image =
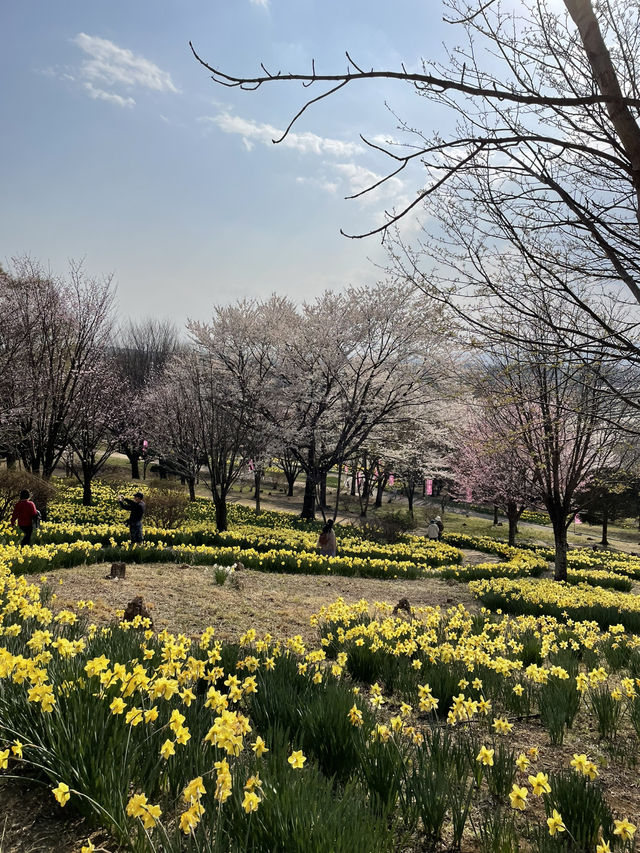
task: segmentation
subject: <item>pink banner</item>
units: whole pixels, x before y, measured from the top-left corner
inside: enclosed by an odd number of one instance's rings
[[[388,484],[390,486],[393,486],[395,481],[395,478],[393,474],[389,475]]]
[[[426,495],[432,495],[433,493],[433,480],[431,479],[426,479],[425,482],[425,489]]]
[[[467,488],[466,491],[466,499],[465,497],[466,502],[471,502],[472,500],[472,490],[469,488]]]
[[[576,514],[574,518],[574,523],[577,524],[581,524],[583,523],[578,514]]]

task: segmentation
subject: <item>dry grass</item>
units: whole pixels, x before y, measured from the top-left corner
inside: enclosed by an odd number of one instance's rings
[[[167,627],[171,632],[196,635],[209,625],[214,626],[218,639],[234,641],[251,626],[261,634],[269,633],[278,639],[300,634],[309,645],[318,641],[317,632],[309,626],[309,617],[323,606],[342,596],[348,604],[363,599],[388,602],[395,605],[400,598],[407,597],[412,606],[440,605],[445,607],[460,603],[471,609],[478,609],[466,585],[429,578],[414,581],[388,580],[264,573],[248,570],[237,572],[238,590],[227,581],[224,585],[216,584],[214,570],[207,567],[176,566],[172,564],[128,565],[124,581],[105,579],[110,567],[104,564],[55,571],[48,574],[49,581],[57,594],[56,607],[68,606],[79,600],[92,600],[95,606],[91,618],[98,623],[107,622],[134,597],[140,595],[151,611],[156,631]]]

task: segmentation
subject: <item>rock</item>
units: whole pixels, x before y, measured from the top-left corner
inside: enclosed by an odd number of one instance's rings
[[[141,596],[137,596],[129,602],[126,607],[124,612],[123,621],[133,621],[138,615],[139,617],[149,619],[151,623],[151,627],[153,627],[153,621],[150,613],[145,606]]]
[[[234,571],[241,571],[245,570],[245,565],[241,562],[239,561],[235,563],[233,567]]]

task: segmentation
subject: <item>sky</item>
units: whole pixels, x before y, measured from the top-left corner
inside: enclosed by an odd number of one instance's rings
[[[346,68],[345,49],[361,67],[417,68],[421,59],[443,56],[442,42],[456,36],[442,21],[442,0],[118,0],[6,0],[0,8],[2,34],[0,106],[4,127],[0,139],[0,263],[7,267],[12,257],[28,255],[62,275],[70,259],[83,260],[88,276],[114,275],[120,318],[159,317],[182,325],[188,318],[207,320],[214,305],[281,292],[300,302],[329,289],[376,282],[383,276],[384,251],[378,237],[349,241],[339,231],[364,232],[380,224],[383,211],[410,199],[421,177],[397,179],[359,200],[344,200],[385,173],[389,160],[361,144],[360,133],[374,140],[398,138],[396,114],[415,126],[438,128],[434,107],[401,83],[355,83],[307,111],[284,144],[273,145],[271,139],[287,125],[311,92],[293,84],[273,84],[253,93],[219,87],[192,57],[189,40],[206,61],[226,71],[254,74],[262,61],[270,71],[309,71],[313,59],[319,72]]]

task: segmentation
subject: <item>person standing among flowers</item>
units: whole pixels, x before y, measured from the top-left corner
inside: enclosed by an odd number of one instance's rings
[[[20,492],[20,498],[14,507],[10,522],[12,526],[16,523],[23,534],[23,538],[20,543],[20,547],[29,546],[36,521],[39,517],[39,513],[34,503],[30,498],[29,491],[25,489]]]
[[[143,540],[142,524],[142,520],[146,507],[143,494],[140,492],[135,492],[133,500],[124,497],[120,494],[118,497],[118,501],[121,507],[128,510],[130,514],[128,521],[131,539],[131,544],[141,544]]]
[[[334,557],[336,556],[336,550],[337,546],[335,533],[333,529],[334,519],[329,519],[323,528],[320,534],[317,545],[318,553],[325,556]]]
[[[441,540],[444,527],[444,525],[439,514],[437,515],[434,520],[434,521],[438,528],[439,532],[438,539]]]
[[[435,519],[432,519],[429,524],[427,530],[427,538],[432,541],[438,540],[440,536],[440,529]]]

